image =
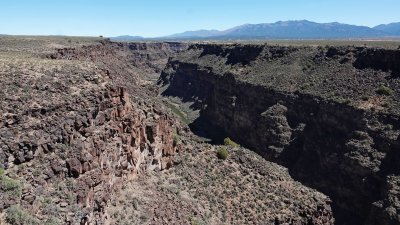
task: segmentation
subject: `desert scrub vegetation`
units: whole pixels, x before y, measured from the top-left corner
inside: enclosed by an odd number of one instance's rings
[[[376,93],[380,95],[384,95],[388,96],[392,94],[393,92],[393,90],[386,86],[382,85],[376,90]]]
[[[186,124],[190,124],[190,121],[189,120],[179,108],[178,110],[178,107],[171,103],[167,102],[165,102],[166,106],[176,115],[181,119],[181,121],[185,123]]]
[[[5,219],[7,223],[11,224],[12,225],[39,225],[39,221],[19,206],[15,205],[7,209],[5,213],[6,213]]]
[[[48,218],[44,224],[45,225],[57,225],[61,224],[57,219],[53,218],[49,218],[49,220]]]
[[[196,217],[192,217],[190,223],[191,221],[191,225],[204,225],[207,223],[205,223],[201,220]]]
[[[231,139],[227,137],[227,138],[224,139],[224,145],[234,147],[239,147],[240,145],[233,141]]]
[[[217,151],[217,156],[218,158],[223,160],[227,159],[228,155],[228,152],[226,147],[219,147]]]
[[[349,98],[338,98],[337,101],[338,102],[342,104],[346,104],[347,105],[351,104],[351,99]]]
[[[21,196],[22,192],[22,185],[17,181],[6,176],[4,170],[5,169],[0,169],[0,189],[4,194],[5,195],[10,198],[18,198]]]
[[[309,82],[304,82],[306,83],[303,83],[300,87],[301,90],[305,90],[311,88],[313,85],[314,87],[314,84]]]

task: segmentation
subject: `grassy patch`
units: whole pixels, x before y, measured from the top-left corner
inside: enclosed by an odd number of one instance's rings
[[[364,101],[368,101],[369,100],[369,96],[364,95],[363,97],[362,95],[362,100]]]
[[[4,175],[4,170],[2,171],[0,171],[0,190],[5,194],[11,197],[15,198],[19,198],[22,194],[22,186],[19,182],[8,177]]]
[[[376,93],[380,95],[384,95],[388,96],[392,94],[393,92],[393,90],[386,86],[382,85],[376,90]]]
[[[15,206],[12,206],[6,210],[6,220],[9,224],[16,225],[28,225],[26,224],[33,225],[38,225],[39,223],[40,222],[27,212],[19,206],[13,205]]]
[[[191,225],[202,225],[207,224],[205,223],[201,220],[195,217],[192,217],[191,220]]]
[[[166,102],[166,106],[171,109],[171,111],[179,117],[184,123],[189,124],[190,122],[182,112],[174,105],[168,102]]]
[[[306,83],[303,83],[300,87],[301,90],[305,90],[311,88],[313,85],[314,87],[314,84],[309,82],[304,82]]]
[[[347,105],[351,103],[351,99],[347,98],[339,98],[337,101],[342,104],[347,104]]]
[[[44,225],[57,225],[61,224],[57,219],[53,218],[48,218],[50,219],[47,219]]]

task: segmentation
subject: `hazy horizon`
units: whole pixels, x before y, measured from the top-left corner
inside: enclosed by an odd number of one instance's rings
[[[338,1],[329,0],[324,1],[316,0],[303,1],[279,0],[264,1],[260,0],[227,0],[213,1],[209,0],[184,2],[176,0],[167,1],[153,0],[136,2],[125,0],[116,1],[94,0],[81,1],[77,0],[64,1],[36,0],[14,0],[0,3],[2,11],[0,15],[0,34],[19,35],[57,35],[80,36],[97,36],[101,35],[109,37],[124,35],[151,37],[158,37],[188,31],[207,29],[225,30],[239,25],[246,24],[273,23],[278,21],[297,20],[307,20],[320,23],[336,22],[369,27],[400,21],[397,10],[400,6],[400,1],[392,0],[383,0],[378,2],[370,0]]]

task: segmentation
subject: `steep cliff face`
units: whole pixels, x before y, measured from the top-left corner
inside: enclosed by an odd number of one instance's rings
[[[86,47],[76,48],[65,48],[41,58],[29,55],[18,56],[15,61],[5,61],[1,58],[2,68],[0,72],[2,83],[0,130],[0,222],[3,212],[6,212],[7,222],[29,224],[107,224],[111,217],[103,210],[122,184],[141,173],[156,170],[165,170],[173,165],[173,155],[182,148],[174,140],[173,135],[184,131],[184,127],[156,100],[150,97],[151,90],[141,84],[146,81],[145,76],[141,77],[134,71],[143,70],[143,74],[156,70],[158,60],[166,60],[173,51],[178,51],[179,47],[160,44],[113,44],[106,41]]]
[[[366,49],[359,52],[355,61],[354,66],[358,68],[371,68],[377,70],[382,70],[387,72],[389,71],[393,74],[391,75],[396,77],[400,76],[400,67],[399,63],[400,57],[400,51],[396,50],[373,49]]]
[[[27,128],[33,135],[22,139],[2,139],[6,162],[1,162],[12,168],[14,164],[21,165],[15,173],[26,179],[22,182],[33,186],[46,184],[41,191],[31,187],[25,187],[21,200],[25,204],[38,204],[39,198],[49,198],[56,192],[59,198],[57,201],[70,213],[75,206],[76,210],[82,207],[89,210],[80,218],[73,218],[57,210],[57,206],[46,216],[65,217],[67,222],[76,223],[80,220],[84,220],[84,224],[104,221],[108,218],[102,213],[113,192],[121,183],[144,171],[158,169],[164,169],[172,166],[172,159],[177,147],[173,143],[172,133],[176,132],[174,126],[175,122],[165,115],[161,115],[149,106],[145,107],[132,104],[130,98],[122,88],[115,89],[111,89],[95,97],[94,102],[82,102],[85,109],[68,110],[68,106],[61,106],[56,112],[64,111],[66,115],[56,120]],[[10,198],[2,200],[2,208],[6,208],[19,199]],[[24,116],[23,121],[28,117],[43,118],[44,116],[32,113]],[[71,187],[62,187],[66,182],[64,177],[71,177]],[[33,213],[40,213],[41,206],[38,206]],[[27,175],[33,172],[32,177]],[[53,190],[58,184],[59,188]],[[12,127],[17,127],[17,123]]]
[[[225,135],[254,150],[266,158],[286,166],[295,178],[329,195],[337,207],[337,219],[339,224],[400,224],[397,181],[400,170],[397,162],[400,158],[399,149],[400,138],[399,101],[400,83],[397,76],[398,50],[392,50],[344,47],[317,48],[309,47],[286,47],[255,45],[191,45],[189,50],[170,60],[158,83],[169,86],[162,94],[170,96],[177,96],[186,101],[193,101],[193,109],[201,109],[200,116],[194,124],[210,123],[220,128]]]

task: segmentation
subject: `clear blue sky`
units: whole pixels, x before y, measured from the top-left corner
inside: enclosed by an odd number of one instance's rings
[[[96,36],[100,35],[111,36],[129,34],[149,37],[165,35],[189,30],[206,29],[218,29],[222,30],[246,23],[267,23],[282,20],[296,20],[305,19],[317,22],[339,22],[360,25],[374,26],[383,23],[400,22],[400,0],[0,0],[0,34],[65,35]]]

